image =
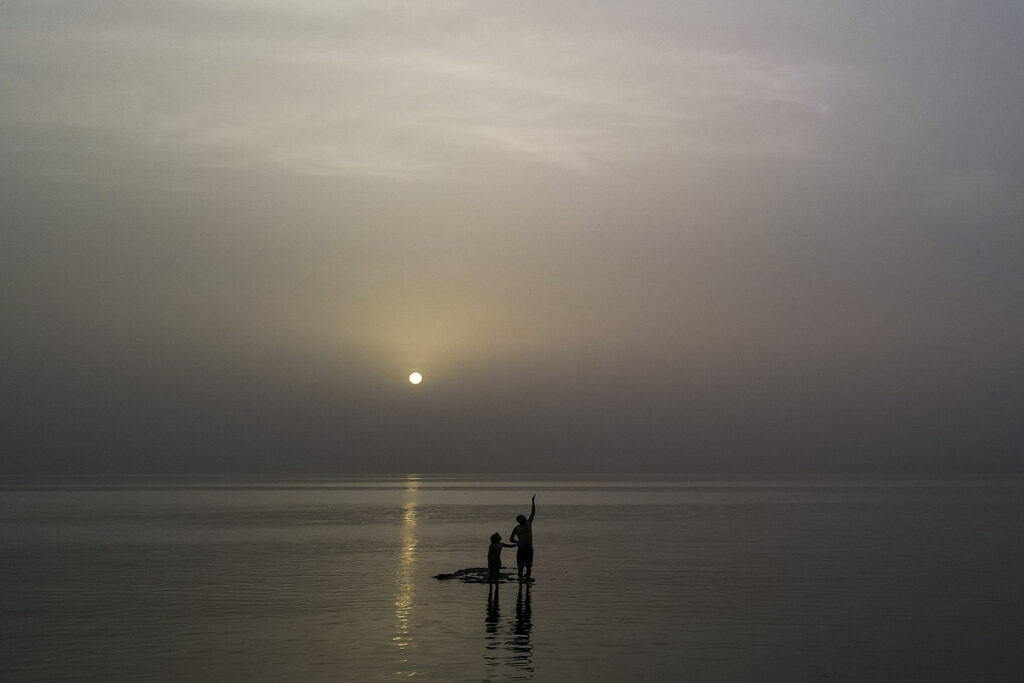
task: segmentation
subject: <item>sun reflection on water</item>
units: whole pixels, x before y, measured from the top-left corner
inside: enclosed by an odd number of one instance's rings
[[[404,653],[412,644],[410,632],[414,602],[415,588],[416,549],[417,543],[416,532],[418,505],[418,497],[419,480],[414,474],[407,477],[406,499],[403,505],[403,517],[401,543],[396,570],[396,593],[394,602],[395,614],[395,634],[392,639],[395,646]],[[404,655],[401,660],[404,664],[409,659]]]

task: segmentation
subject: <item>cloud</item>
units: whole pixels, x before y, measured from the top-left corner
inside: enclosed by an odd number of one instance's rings
[[[122,141],[128,152],[162,163],[220,167],[276,166],[295,173],[385,176],[408,179],[463,174],[466,160],[533,162],[583,172],[598,164],[687,152],[795,156],[816,155],[829,106],[817,91],[821,81],[835,77],[835,67],[798,63],[779,55],[710,50],[669,41],[650,44],[584,13],[576,23],[559,25],[525,13],[494,14],[494,6],[440,3],[407,15],[407,8],[386,4],[327,5],[308,2],[283,12],[279,6],[157,2],[127,13],[74,11],[66,21],[51,23],[44,7],[16,5],[18,19],[5,32],[6,94],[0,117],[2,125],[64,127]]]

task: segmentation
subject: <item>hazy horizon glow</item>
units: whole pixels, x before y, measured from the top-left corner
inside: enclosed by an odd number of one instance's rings
[[[792,2],[766,8],[733,2],[637,3],[319,2],[159,0],[130,4],[12,1],[0,8],[0,203],[2,211],[2,472],[146,472],[581,471],[760,472],[1021,471],[1024,325],[1024,134],[1024,10],[1019,3]],[[406,380],[413,367],[430,379],[415,388]]]

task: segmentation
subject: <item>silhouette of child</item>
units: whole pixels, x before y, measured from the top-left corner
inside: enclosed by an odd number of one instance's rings
[[[487,556],[488,562],[488,571],[487,576],[489,585],[493,584],[497,585],[500,577],[501,561],[501,551],[503,547],[517,547],[516,543],[502,543],[500,534],[494,533],[490,538],[490,543]]]

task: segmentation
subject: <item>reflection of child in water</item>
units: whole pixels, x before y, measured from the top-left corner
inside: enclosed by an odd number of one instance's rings
[[[501,551],[503,547],[517,547],[516,543],[505,543],[501,542],[501,535],[495,532],[490,538],[491,543],[488,549],[488,575],[488,584],[493,584],[497,585],[500,577],[501,561]]]

